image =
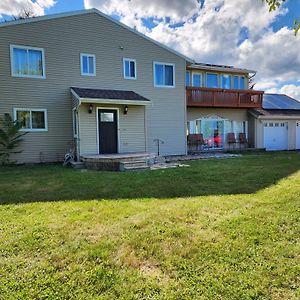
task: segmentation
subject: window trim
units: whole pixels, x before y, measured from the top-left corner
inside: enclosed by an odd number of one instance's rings
[[[192,80],[191,84],[192,82],[192,87],[197,87],[195,86],[194,85],[194,74],[200,75],[201,76],[200,85],[199,87],[203,87],[203,72],[199,71],[192,71],[192,78],[191,82]]]
[[[48,116],[47,109],[39,109],[21,108],[13,108],[13,117],[14,121],[17,121],[17,112],[19,111],[23,111],[30,112],[30,126],[31,128],[21,128],[20,131],[31,132],[47,132],[48,130]],[[32,112],[44,112],[45,128],[32,128],[32,116]]]
[[[205,87],[208,88],[220,88],[220,73],[212,72],[206,72],[205,77],[205,82],[206,80],[205,85]],[[215,75],[217,75],[217,85],[219,86],[215,87],[208,87],[208,74]]]
[[[27,78],[42,79],[46,79],[46,75],[45,58],[45,52],[44,48],[33,47],[29,46],[24,46],[20,45],[10,44],[10,53],[11,71],[11,76],[14,77]],[[14,68],[13,51],[14,48],[26,50],[34,50],[41,51],[42,53],[42,69],[43,75],[41,76],[33,75],[17,74],[14,72]]]
[[[81,76],[96,76],[96,55],[94,54],[84,53],[80,53],[80,64]],[[84,56],[91,57],[93,58],[94,68],[94,72],[92,73],[85,73],[83,70],[83,58]]]
[[[124,56],[123,61],[123,75],[124,79],[133,80],[137,80],[137,74],[136,59],[126,58]],[[134,65],[135,77],[126,76],[126,73],[125,62],[129,62],[129,66],[130,66],[130,62],[134,62]]]
[[[171,63],[160,62],[158,61],[154,61],[153,64],[153,71],[154,87],[161,88],[174,88],[176,87],[175,78],[175,64]],[[157,65],[172,66],[173,68],[173,85],[157,85],[156,82],[156,77],[155,66]]]

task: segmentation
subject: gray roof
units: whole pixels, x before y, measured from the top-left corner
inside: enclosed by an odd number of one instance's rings
[[[132,91],[117,90],[99,89],[81,88],[75,87],[71,87],[72,90],[77,94],[79,98],[98,99],[122,100],[126,101],[126,100],[139,102],[140,101],[149,101],[150,103],[150,100]]]
[[[264,109],[271,110],[300,110],[300,102],[286,95],[282,94],[264,94],[263,99],[263,103],[262,105]]]

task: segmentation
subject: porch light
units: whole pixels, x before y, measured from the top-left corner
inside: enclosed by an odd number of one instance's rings
[[[128,111],[128,107],[127,104],[124,108],[124,115],[127,115]]]
[[[94,105],[90,104],[88,109],[88,113],[91,114],[93,111],[93,106]]]

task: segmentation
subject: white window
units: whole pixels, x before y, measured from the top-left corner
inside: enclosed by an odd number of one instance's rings
[[[45,78],[45,68],[44,49],[40,48],[30,47],[24,46],[10,45],[11,63],[11,72],[12,76],[19,77],[41,78]]]
[[[232,77],[231,75],[223,74],[221,76],[221,88],[227,89],[231,89],[232,87]]]
[[[82,53],[80,54],[81,66],[81,75],[86,76],[96,76],[96,56],[93,54],[88,54]]]
[[[202,73],[197,72],[193,72],[192,75],[192,86],[195,87],[201,87],[202,85]]]
[[[190,86],[190,71],[186,71],[186,85],[187,87]]]
[[[207,73],[206,76],[206,87],[211,88],[218,88],[219,86],[219,78],[218,74],[214,73]]]
[[[136,79],[136,60],[127,58],[123,58],[123,67],[124,79]]]
[[[22,125],[22,131],[46,131],[48,130],[47,119],[47,110],[45,109],[25,109],[15,108],[14,111],[14,120],[20,122]]]
[[[173,64],[166,63],[154,62],[154,86],[157,87],[175,87],[175,65]]]
[[[233,82],[234,89],[246,89],[246,83],[245,76],[234,75]]]

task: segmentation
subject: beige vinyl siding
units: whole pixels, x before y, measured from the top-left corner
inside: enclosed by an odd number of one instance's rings
[[[80,155],[90,155],[99,153],[99,149],[98,145],[99,141],[98,137],[97,108],[118,109],[118,139],[119,143],[118,147],[120,153],[141,152],[145,152],[145,133],[144,110],[144,106],[129,106],[127,115],[123,114],[124,106],[120,105],[95,105],[92,113],[88,114],[88,104],[82,104],[79,109],[79,113],[80,125],[79,129],[80,147]]]
[[[165,143],[162,149],[162,154],[184,154],[186,149],[185,128],[185,78],[186,61],[180,57],[139,36],[95,13],[85,14],[5,27],[0,28],[0,113],[12,113],[13,107],[32,108],[42,108],[48,110],[48,123],[49,131],[42,133],[32,133],[25,137],[26,141],[23,145],[24,151],[20,156],[24,162],[36,161],[37,154],[41,151],[47,152],[47,157],[54,161],[63,156],[72,140],[72,104],[70,92],[70,86],[89,88],[132,90],[151,100],[153,104],[146,107],[147,125],[147,151],[156,152],[156,146],[152,139],[161,138]],[[45,52],[45,61],[46,79],[36,79],[11,77],[10,58],[10,44],[21,45],[43,48]],[[154,88],[153,81],[153,61],[157,61],[175,64],[175,88]],[[96,55],[96,76],[80,76],[80,53],[92,53]],[[123,57],[129,57],[136,60],[137,68],[137,80],[127,80],[123,78]]]

